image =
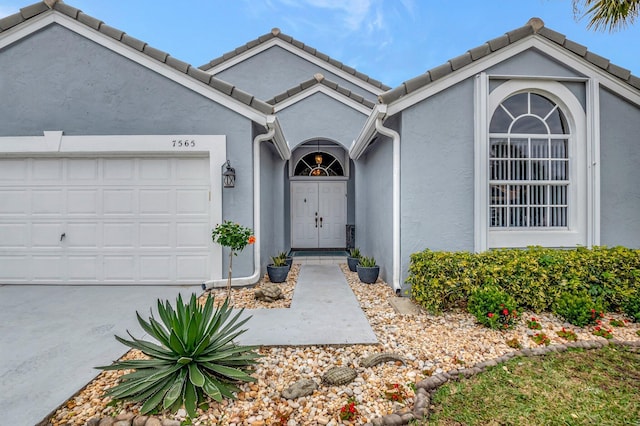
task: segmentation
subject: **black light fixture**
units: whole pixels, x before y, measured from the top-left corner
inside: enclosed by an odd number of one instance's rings
[[[235,186],[235,180],[236,178],[235,169],[231,167],[230,162],[228,159],[225,164],[222,165],[227,169],[222,173],[223,183],[223,187],[226,188],[234,188]]]

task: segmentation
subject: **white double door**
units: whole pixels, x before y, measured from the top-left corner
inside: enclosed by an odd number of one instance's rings
[[[347,193],[347,183],[343,181],[328,181],[326,182],[291,182],[291,246],[295,248],[344,248],[346,243]]]

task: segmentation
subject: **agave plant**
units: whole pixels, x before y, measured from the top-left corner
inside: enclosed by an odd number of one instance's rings
[[[142,402],[141,413],[145,414],[153,410],[169,409],[174,412],[183,405],[191,417],[195,417],[197,407],[203,399],[205,394],[219,402],[224,397],[234,399],[234,392],[241,390],[233,383],[257,381],[249,373],[259,355],[253,351],[257,346],[238,346],[232,341],[247,330],[238,330],[250,317],[238,321],[243,309],[233,316],[227,298],[222,305],[214,309],[213,297],[208,297],[203,306],[198,302],[196,295],[192,294],[189,304],[183,304],[182,296],[178,296],[175,311],[167,300],[164,304],[158,299],[157,310],[161,321],[155,319],[152,312],[148,322],[143,319],[136,313],[139,322],[144,331],[157,340],[159,344],[135,338],[127,331],[132,340],[128,340],[115,336],[118,341],[147,355],[151,359],[118,361],[108,366],[96,367],[103,370],[132,369],[136,371],[123,375],[116,386],[106,391],[105,395],[120,399]]]

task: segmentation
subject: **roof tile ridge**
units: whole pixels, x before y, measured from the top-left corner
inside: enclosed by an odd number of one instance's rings
[[[241,46],[218,57],[213,59],[207,63],[198,67],[202,70],[208,70],[240,54],[274,38],[277,38],[296,47],[316,57],[357,78],[383,90],[392,89],[380,81],[356,70],[356,69],[345,64],[292,37],[281,32],[279,28],[275,27],[268,33],[248,42]]]
[[[269,104],[274,106],[283,101],[297,94],[314,86],[321,85],[325,86],[334,91],[357,102],[362,104],[371,109],[376,105],[362,96],[342,86],[337,83],[327,79],[322,73],[315,73],[313,77],[298,84],[277,95],[266,101]]]

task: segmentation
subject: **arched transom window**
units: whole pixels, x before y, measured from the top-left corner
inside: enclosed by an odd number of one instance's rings
[[[295,177],[296,176],[327,177],[344,176],[344,170],[337,158],[327,152],[317,151],[305,155],[297,162],[294,172]]]
[[[570,177],[569,148],[570,130],[565,116],[556,103],[544,96],[533,92],[526,92],[513,95],[501,102],[491,118],[489,129],[489,220],[491,228],[567,228],[568,224],[569,193]]]

